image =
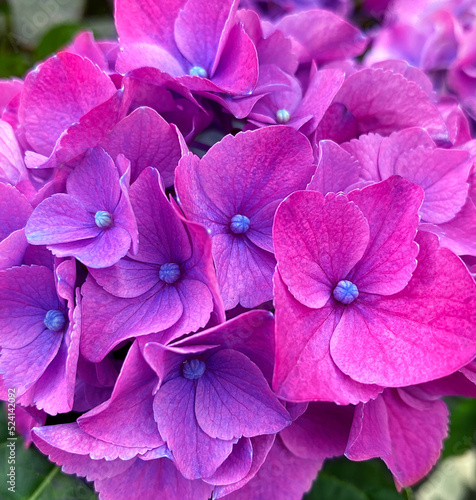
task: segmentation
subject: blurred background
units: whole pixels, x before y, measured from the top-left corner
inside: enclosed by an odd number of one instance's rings
[[[97,39],[114,38],[116,34],[113,19],[113,2],[106,0],[0,0],[0,79],[12,76],[23,76],[27,70],[71,41],[78,32],[86,30],[92,31]]]
[[[306,500],[396,500],[400,499],[427,500],[476,500],[476,400],[449,398],[447,402],[451,411],[450,434],[446,441],[441,460],[428,477],[414,488],[396,493],[392,479],[383,462],[376,460],[360,463],[350,462],[344,458],[328,461]],[[97,39],[108,39],[116,37],[113,19],[113,0],[0,0],[0,78],[23,76],[33,66],[66,45],[80,32],[86,30],[92,31]],[[17,469],[22,476],[22,492],[12,495],[5,488],[4,481],[0,481],[0,500],[68,500],[95,499],[95,495],[88,485],[73,476],[65,476],[33,448],[25,449],[19,445]],[[0,410],[0,477],[4,477],[6,462],[6,423]],[[375,26],[378,20],[362,15],[359,1],[356,1],[352,18],[354,23],[365,29]]]

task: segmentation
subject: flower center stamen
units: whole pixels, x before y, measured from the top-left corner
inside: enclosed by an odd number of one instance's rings
[[[349,304],[353,302],[359,295],[357,286],[350,281],[346,280],[340,280],[333,291],[333,295],[336,300],[344,304]]]
[[[110,213],[106,211],[97,211],[95,215],[95,222],[97,226],[98,227],[102,229],[108,228],[109,227],[113,224],[113,215]]]
[[[159,274],[159,279],[163,281],[168,284],[172,284],[180,278],[181,274],[179,265],[176,263],[165,263],[160,267]]]
[[[230,227],[231,231],[235,234],[242,234],[247,232],[250,226],[250,222],[249,218],[243,215],[238,214],[234,216],[233,216],[231,220]]]
[[[186,379],[191,380],[195,380],[200,378],[204,373],[206,369],[206,366],[204,362],[197,359],[192,359],[184,363],[183,368],[183,375]]]
[[[193,66],[189,71],[189,75],[192,76],[196,76],[204,78],[208,78],[208,75],[207,71],[203,68],[199,66]]]
[[[285,109],[279,109],[276,113],[276,121],[281,124],[286,124],[290,119],[290,113]]]
[[[47,328],[51,331],[59,332],[64,328],[66,321],[64,314],[58,310],[49,310],[46,314],[44,319],[44,323]]]

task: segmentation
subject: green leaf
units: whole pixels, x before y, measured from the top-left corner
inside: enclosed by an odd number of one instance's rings
[[[476,445],[476,433],[475,429],[476,415],[476,399],[470,399],[452,398],[447,401],[451,411],[450,416],[449,436],[444,443],[444,449],[442,455],[443,458],[455,455],[459,455]]]
[[[362,491],[355,486],[349,483],[347,483],[337,478],[321,473],[316,481],[312,490],[309,494],[305,496],[305,500],[333,500],[337,499],[342,500],[370,500],[370,498]]]
[[[59,26],[56,26],[47,32],[42,38],[34,54],[36,60],[41,60],[56,52],[67,45],[82,28],[79,24],[71,23],[73,24],[63,24]]]
[[[327,461],[319,477],[332,477],[339,481],[356,489],[359,493],[364,494],[367,500],[402,500],[404,497],[396,491],[391,473],[381,460],[376,459],[360,462],[353,462],[344,457]],[[315,496],[308,499],[314,498],[318,499],[321,493],[319,489],[319,479],[314,486],[312,492]]]
[[[1,407],[0,412],[0,496],[1,500],[97,500],[95,492],[82,480],[74,476],[63,474],[59,468],[33,447],[26,449],[22,438],[18,436],[8,441],[7,428],[7,421],[5,411]],[[15,483],[14,492],[7,489],[12,486],[7,482],[9,477],[10,467],[14,467],[15,477]],[[8,463],[12,458],[16,459],[14,464]]]

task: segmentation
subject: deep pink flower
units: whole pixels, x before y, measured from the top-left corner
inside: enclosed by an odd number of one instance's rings
[[[258,80],[258,63],[256,51],[250,39],[236,19],[237,0],[169,0],[160,4],[151,0],[117,0],[115,8],[116,27],[121,40],[121,52],[118,57],[117,70],[123,73],[142,67],[152,67],[169,74],[188,89],[198,91],[224,92],[234,94],[246,94],[252,91]]]
[[[275,299],[277,319],[277,350],[274,386],[280,396],[293,401],[328,400],[345,404],[373,399],[380,390],[378,386],[396,387],[419,383],[451,374],[473,359],[476,340],[473,326],[476,286],[464,265],[453,253],[439,247],[435,237],[426,233],[415,235],[419,220],[417,215],[423,196],[421,188],[396,176],[387,180],[344,195],[329,194],[324,198],[320,193],[307,191],[293,194],[281,206],[276,215],[273,235],[278,263],[275,279]]]

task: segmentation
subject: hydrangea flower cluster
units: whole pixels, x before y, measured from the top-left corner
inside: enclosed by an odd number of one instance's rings
[[[67,48],[38,65],[23,78],[0,81],[0,392],[3,400],[13,387],[22,412],[22,432],[66,472],[88,478],[104,500],[167,499],[298,500],[307,492],[326,458],[345,455],[351,460],[384,459],[399,489],[417,483],[437,462],[448,427],[448,410],[442,398],[449,395],[476,397],[476,175],[474,44],[476,26],[473,2],[396,0],[388,11],[384,2],[364,2],[364,8],[383,16],[382,26],[368,37],[345,18],[352,12],[350,2],[302,1],[269,2],[228,0],[115,0],[115,19],[119,40],[100,42],[83,32]],[[68,423],[50,425],[47,415],[65,414]]]

